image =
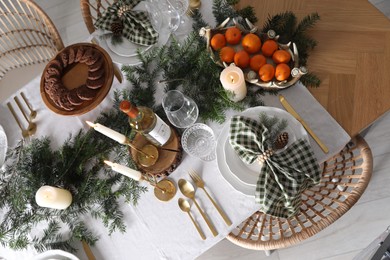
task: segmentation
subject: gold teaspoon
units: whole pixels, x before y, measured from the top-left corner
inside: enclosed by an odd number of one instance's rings
[[[13,116],[18,125],[22,132],[22,135],[24,138],[29,137],[29,133],[27,129],[26,131],[22,126],[12,106],[10,103],[7,103],[7,105]]]
[[[34,119],[36,117],[37,113],[36,111],[32,109],[30,104],[25,96],[26,95],[22,92],[21,91],[21,95],[23,99],[27,105],[27,106],[30,111],[30,113],[29,117],[32,119]]]
[[[179,188],[183,195],[191,199],[194,203],[198,209],[205,221],[211,231],[214,236],[216,236],[219,234],[218,233],[214,226],[207,216],[203,211],[198,204],[195,199],[195,190],[193,185],[189,182],[184,179],[180,179],[178,183]]]
[[[206,238],[203,232],[193,218],[190,212],[190,207],[191,207],[188,201],[182,198],[179,198],[178,203],[179,206],[182,211],[187,213],[189,216],[192,222],[196,228],[199,234],[204,241]]]
[[[28,127],[27,130],[31,135],[35,134],[36,130],[36,124],[30,121],[26,114],[25,113],[23,107],[21,105],[19,100],[17,96],[15,96],[14,99],[17,105],[22,113],[23,117],[25,118],[28,123]]]

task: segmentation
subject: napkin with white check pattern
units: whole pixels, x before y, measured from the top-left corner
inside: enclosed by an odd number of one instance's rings
[[[310,144],[305,139],[298,139],[290,145],[284,150],[271,156],[262,163],[256,187],[255,198],[256,202],[262,206],[261,211],[265,213],[278,217],[288,218],[294,215],[298,212],[301,201],[301,194],[305,189],[313,186],[319,183],[321,174],[319,165]],[[231,120],[229,136],[229,141],[235,151],[241,160],[246,164],[257,163],[256,160],[265,152],[273,147],[267,147],[267,141],[270,137],[270,132],[261,122],[241,116],[234,116]]]
[[[158,38],[158,33],[154,29],[148,17],[147,12],[130,10],[133,8],[142,0],[119,0],[111,5],[101,16],[99,16],[95,23],[95,27],[105,30],[111,30],[111,24],[119,19],[122,21],[124,27],[123,32],[123,36],[132,42],[141,45],[148,46],[153,44],[157,42]]]

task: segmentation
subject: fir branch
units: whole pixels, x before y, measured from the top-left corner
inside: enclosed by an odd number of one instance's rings
[[[268,116],[266,113],[262,112],[259,116],[259,120],[264,126],[264,127],[268,129],[269,133],[269,138],[270,139],[266,140],[268,147],[273,147],[273,144],[276,140],[278,135],[284,131],[287,127],[288,123],[286,119],[281,119],[275,116]]]
[[[306,86],[315,87],[319,87],[321,82],[321,81],[317,76],[312,73],[310,73],[303,75],[300,79],[300,81]]]

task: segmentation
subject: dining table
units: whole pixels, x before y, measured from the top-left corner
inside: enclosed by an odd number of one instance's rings
[[[348,46],[341,37],[350,38],[354,36],[351,32],[346,36],[341,33],[336,37],[333,29],[337,27],[341,30],[341,21],[330,18],[340,12],[347,14],[353,13],[349,9],[361,10],[359,16],[365,18],[363,7],[375,13],[370,5],[364,5],[362,0],[356,2],[348,1],[350,9],[342,7],[348,4],[334,1],[296,1],[287,3],[287,1],[241,0],[240,5],[254,5],[260,24],[266,16],[286,10],[290,10],[302,16],[315,11],[319,12],[321,19],[311,32],[319,43],[318,49],[315,49],[309,59],[308,68],[323,78],[320,87],[315,89],[306,87],[300,82],[289,88],[279,91],[288,101],[316,134],[329,148],[329,152],[325,153],[313,138],[308,136],[316,158],[320,164],[337,153],[350,141],[351,137],[356,134],[374,118],[367,107],[375,101],[366,99],[358,101],[357,97],[367,98],[363,83],[370,84],[368,88],[383,89],[369,80],[386,75],[370,75],[370,79],[362,78],[363,64],[370,64],[379,68],[379,64],[384,60],[383,54],[390,55],[389,51],[377,50],[375,54],[363,53],[363,49],[369,46],[370,39],[364,37],[369,33],[357,25],[359,19],[353,20],[347,28],[361,34],[360,42],[350,42],[350,48],[353,44],[362,49],[360,53],[349,52],[344,54],[342,47]],[[140,183],[150,188],[141,196],[136,206],[120,201],[127,232],[114,232],[111,236],[101,222],[89,216],[83,218],[89,228],[98,235],[99,239],[91,249],[97,259],[194,259],[222,240],[238,225],[259,209],[259,205],[255,203],[254,197],[246,194],[236,188],[228,168],[220,158],[217,144],[217,159],[210,161],[203,161],[184,152],[181,162],[168,178],[174,182],[177,189],[179,178],[192,181],[189,175],[190,170],[195,170],[205,182],[205,187],[231,220],[232,225],[228,226],[202,190],[196,189],[195,196],[201,207],[215,225],[218,235],[213,236],[193,204],[191,208],[191,213],[205,234],[207,239],[202,240],[188,217],[178,206],[178,199],[184,197],[179,188],[171,201],[163,202],[156,199],[152,187],[146,183]],[[85,121],[93,121],[103,112],[111,109],[114,101],[114,92],[131,87],[126,79],[121,83],[115,78],[106,98],[93,110],[79,116],[63,116],[50,111],[42,100],[39,87],[41,78],[39,75],[3,102],[0,106],[0,124],[4,129],[7,136],[9,148],[15,146],[22,137],[21,133],[6,105],[7,101],[13,103],[13,97],[23,92],[31,105],[38,113],[34,121],[38,128],[33,138],[47,137],[51,140],[53,148],[58,148],[70,135],[89,128]],[[33,247],[22,251],[16,251],[0,246],[0,259],[30,259],[39,254]],[[243,113],[239,111],[229,110],[225,112],[227,120],[223,123],[206,122],[213,130],[217,143],[224,141],[219,137],[232,116]],[[211,26],[216,26],[212,13],[212,1],[203,0],[200,11]],[[277,95],[267,93],[261,97],[266,107],[284,109]],[[384,100],[375,106],[375,117],[382,115],[389,102],[383,102],[388,94],[383,91],[369,96]],[[82,250],[81,242],[75,255],[81,259],[88,259]],[[374,39],[384,39],[379,30],[374,32],[367,30]],[[386,29],[379,22],[380,18],[375,17],[378,28]],[[163,93],[157,93],[156,101],[161,99]],[[357,120],[359,113],[364,121]],[[353,66],[356,74],[350,74]],[[382,46],[389,45],[382,40]]]

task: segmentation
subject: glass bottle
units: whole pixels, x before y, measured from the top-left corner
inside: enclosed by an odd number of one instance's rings
[[[170,138],[172,134],[171,128],[149,108],[141,106],[138,107],[132,104],[129,101],[125,100],[120,103],[120,110],[125,113],[129,116],[129,123],[132,128],[143,135],[151,142],[157,146],[162,146],[167,143]]]

